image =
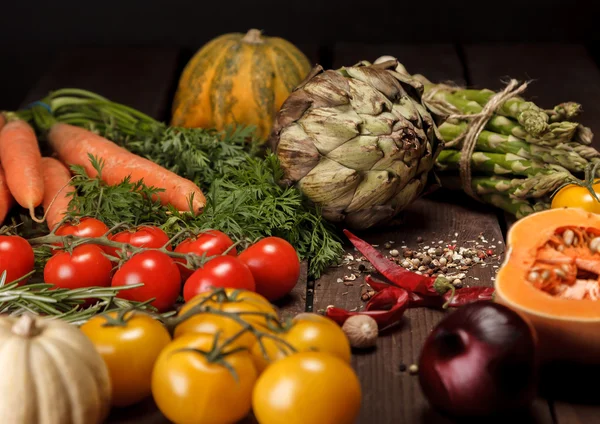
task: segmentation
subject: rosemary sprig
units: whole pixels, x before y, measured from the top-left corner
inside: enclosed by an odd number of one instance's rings
[[[20,315],[26,311],[38,315],[42,315],[79,325],[97,314],[130,307],[156,312],[156,309],[146,302],[142,303],[120,299],[116,297],[120,291],[140,287],[142,284],[119,287],[93,287],[82,289],[72,289],[56,288],[50,284],[41,283],[19,286],[17,282],[6,284],[6,270],[0,276],[0,314]],[[95,304],[86,308],[82,307],[86,299],[98,299]]]

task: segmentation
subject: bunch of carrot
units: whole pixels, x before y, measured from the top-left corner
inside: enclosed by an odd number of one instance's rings
[[[90,162],[90,156],[94,156],[105,161],[101,177],[109,185],[118,184],[129,175],[132,182],[142,180],[148,185],[165,190],[159,196],[162,204],[170,204],[179,210],[200,213],[205,206],[206,200],[200,188],[192,182],[165,169],[151,161],[136,155],[108,140],[88,130],[67,124],[54,122],[47,133],[47,138],[58,159],[51,157],[42,157],[35,131],[26,121],[12,116],[0,114],[0,225],[16,201],[22,207],[29,210],[31,217],[37,222],[46,221],[50,229],[60,222],[67,212],[73,189],[69,184],[71,175],[67,166],[76,165],[84,167],[89,176],[94,177],[98,174]],[[43,206],[44,216],[40,219],[35,216],[35,207]]]

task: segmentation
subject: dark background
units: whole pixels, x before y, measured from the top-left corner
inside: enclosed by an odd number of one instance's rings
[[[566,0],[506,0],[499,2],[469,1],[387,1],[365,0],[353,3],[347,0],[333,0],[318,2],[292,2],[268,0],[248,1],[199,0],[191,1],[146,1],[108,0],[93,2],[79,0],[31,1],[2,1],[1,13],[3,18],[0,27],[0,76],[2,83],[0,110],[17,107],[28,87],[34,84],[60,51],[77,46],[159,46],[184,48],[188,56],[212,38],[228,32],[244,32],[251,28],[262,29],[266,35],[279,36],[299,45],[320,45],[319,62],[328,67],[329,52],[334,42],[393,43],[494,43],[543,42],[584,43],[597,61],[600,42],[600,32],[597,28],[598,16],[593,1]]]

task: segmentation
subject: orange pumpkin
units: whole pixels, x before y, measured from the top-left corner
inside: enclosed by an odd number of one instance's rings
[[[598,281],[600,270],[600,215],[575,208],[561,208],[535,213],[520,220],[509,230],[507,241],[508,252],[495,283],[497,301],[525,315],[532,323],[538,332],[542,357],[547,360],[561,359],[590,363],[600,363],[600,285]]]
[[[291,43],[281,38],[262,36],[260,30],[250,29],[247,34],[235,33],[223,35],[211,41],[198,51],[186,66],[181,76],[173,103],[171,124],[174,126],[224,129],[231,124],[256,125],[256,135],[262,140],[266,139],[271,129],[274,117],[289,94],[308,74],[311,68],[310,62],[302,52]]]

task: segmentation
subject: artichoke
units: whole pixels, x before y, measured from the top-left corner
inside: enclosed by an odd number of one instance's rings
[[[357,229],[364,229],[388,223],[403,209],[421,195],[429,183],[430,172],[443,145],[435,122],[422,103],[423,85],[403,71],[403,66],[394,59],[374,64],[365,61],[352,66],[334,70],[324,70],[318,64],[302,83],[294,89],[277,114],[269,141],[271,148],[277,155],[283,170],[283,183],[297,186],[309,200],[318,206],[326,219]]]

